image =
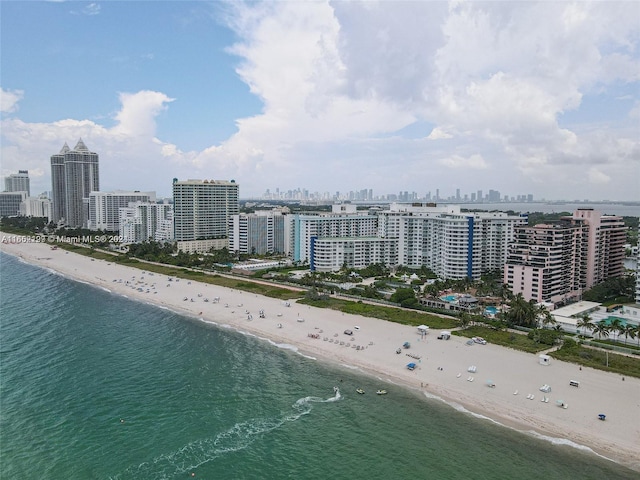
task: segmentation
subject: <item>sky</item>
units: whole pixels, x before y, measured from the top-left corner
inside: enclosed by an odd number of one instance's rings
[[[170,197],[172,178],[236,180],[242,198],[257,198],[266,191],[304,189],[318,193],[372,189],[375,196],[403,191],[449,195],[493,189],[510,196],[529,194],[550,200],[640,200],[640,2],[426,1],[314,1],[244,2],[166,1],[5,1],[0,1],[1,176],[29,170],[32,194],[51,190],[50,158],[67,143],[72,149],[80,137],[100,158],[100,190],[156,191],[159,197]]]

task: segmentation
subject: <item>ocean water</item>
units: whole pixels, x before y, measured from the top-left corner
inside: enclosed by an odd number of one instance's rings
[[[328,365],[254,337],[192,319],[70,280],[0,253],[0,478],[5,479],[316,479],[573,479],[637,479],[637,473],[581,449],[523,434],[456,409],[436,399],[384,382],[347,367]],[[379,387],[390,391],[385,397],[372,394]],[[355,394],[359,386],[368,394]]]

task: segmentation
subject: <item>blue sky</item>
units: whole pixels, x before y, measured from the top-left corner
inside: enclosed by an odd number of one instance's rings
[[[265,190],[305,188],[315,193],[372,189],[376,195],[401,191],[453,193],[495,189],[510,195],[531,193],[549,199],[640,200],[640,4],[636,2],[204,2],[173,1],[63,2],[1,1],[0,77],[2,117],[0,176],[29,169],[34,194],[51,189],[49,158],[67,142],[72,148],[80,136],[100,156],[101,190],[156,190],[159,196],[170,196],[172,178],[235,179],[240,185],[241,197],[260,196]]]

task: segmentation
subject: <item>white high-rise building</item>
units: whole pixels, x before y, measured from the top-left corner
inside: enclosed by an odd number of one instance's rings
[[[356,238],[313,238],[312,243],[312,251],[310,271],[327,272],[336,271],[345,266],[349,268],[362,269],[374,264],[397,265],[397,239],[390,239],[375,237],[360,237]]]
[[[363,213],[357,213],[355,205],[347,204],[345,205],[333,205],[331,213],[309,214],[296,214],[291,216],[290,235],[290,255],[293,261],[313,264],[312,242],[317,239],[336,238],[344,238],[375,237],[378,230],[378,221],[376,216],[371,215],[367,212]]]
[[[513,237],[515,226],[526,224],[526,217],[511,216],[501,212],[484,212],[462,213],[458,205],[439,206],[432,204],[417,204],[392,204],[389,210],[378,211],[379,223],[378,236],[386,238],[396,238],[398,242],[398,264],[414,268],[427,267],[441,278],[454,279],[470,278],[476,280],[486,273],[495,270],[502,270],[507,256],[507,246]]]
[[[339,270],[344,264],[354,268],[356,264],[362,264],[366,260],[356,260],[356,253],[363,259],[369,254],[373,263],[384,263],[390,266],[402,265],[414,268],[428,267],[441,278],[454,279],[472,278],[479,279],[483,273],[502,269],[506,259],[508,242],[513,238],[514,226],[526,223],[526,217],[510,216],[505,213],[461,213],[458,205],[413,204],[392,204],[388,210],[372,209],[364,213],[357,213],[354,205],[334,206],[332,214],[302,215],[293,215],[291,223],[291,246],[290,255],[294,261],[309,262],[312,269]]]
[[[39,197],[28,197],[20,204],[20,215],[25,216],[34,217],[47,218],[47,222],[50,222],[52,218],[52,201],[43,195]]]
[[[5,192],[15,192],[26,191],[28,196],[30,196],[30,182],[28,172],[27,170],[19,170],[17,174],[11,174],[5,178]]]
[[[174,213],[174,238],[177,242],[178,249],[187,252],[194,252],[205,253],[212,249],[228,248],[229,225],[232,216],[239,214],[239,186],[235,181],[211,180],[195,180],[179,181],[174,178],[173,183]]]
[[[168,203],[131,202],[128,207],[120,208],[119,212],[119,234],[123,243],[139,243],[151,240],[162,242],[172,240],[173,234],[173,206]]]
[[[120,208],[128,207],[130,203],[141,202],[156,202],[156,192],[121,191],[109,192],[102,192],[94,191],[89,194],[88,223],[88,228],[92,230],[103,230],[111,232],[119,232],[119,214]]]
[[[52,197],[53,203],[53,222],[63,221],[66,226],[74,228],[87,226],[88,220],[88,202],[89,194],[93,191],[99,191],[99,159],[98,154],[89,151],[81,138],[72,151],[65,142],[61,152],[51,156]]]
[[[231,219],[229,233],[229,251],[247,254],[285,253],[285,217],[280,210],[274,210],[272,211],[258,211],[254,213],[233,215]]]

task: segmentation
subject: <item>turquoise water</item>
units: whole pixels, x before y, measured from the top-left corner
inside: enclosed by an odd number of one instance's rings
[[[441,300],[451,303],[453,303],[458,300],[456,295],[448,295],[446,296],[441,297],[440,296]]]
[[[0,321],[0,479],[182,479],[186,478],[215,479],[513,479],[632,479],[638,475],[619,465],[565,445],[555,445],[455,410],[448,405],[342,367],[332,367],[252,337],[188,319],[172,312],[122,298],[0,255]],[[388,396],[356,395],[358,386],[370,391],[386,387]]]
[[[617,320],[619,321],[621,326],[625,326],[627,325],[627,321],[625,319],[613,316],[610,316],[605,319],[604,318],[605,325],[611,325],[613,321]]]
[[[485,312],[490,315],[496,315],[498,311],[499,310],[495,307],[491,306],[485,308]]]

